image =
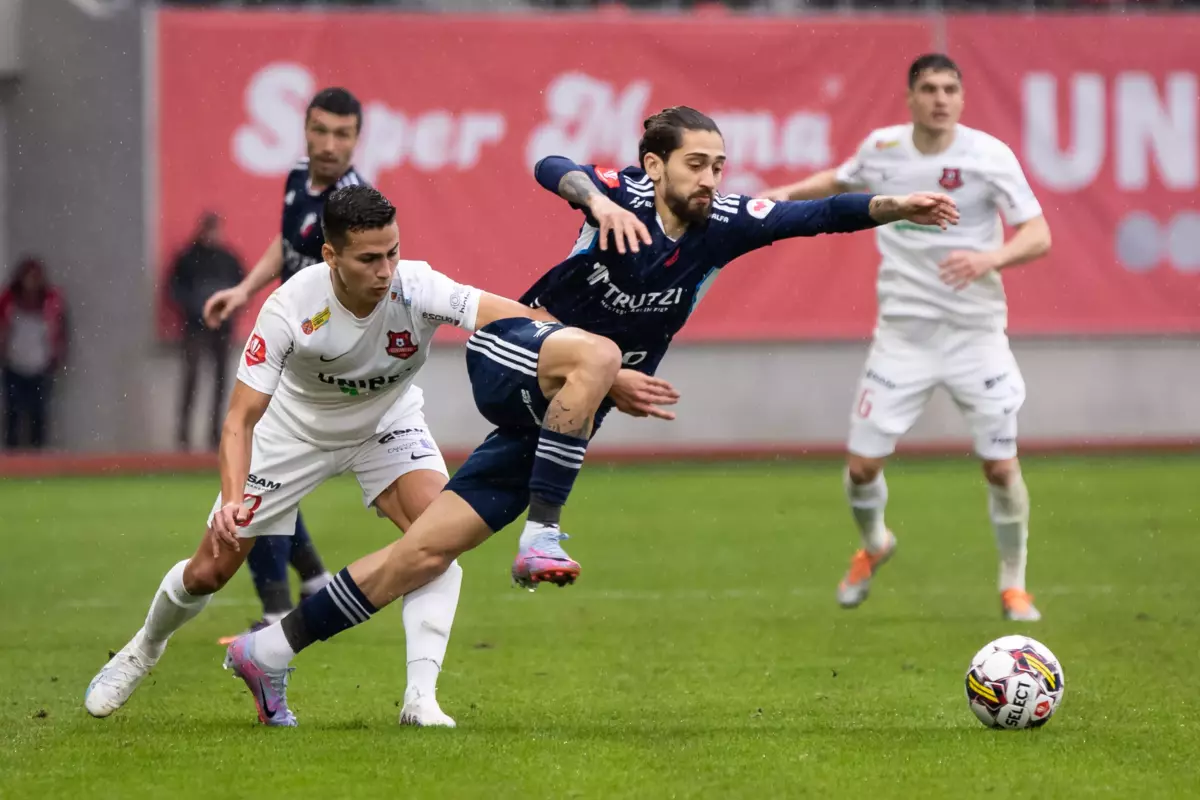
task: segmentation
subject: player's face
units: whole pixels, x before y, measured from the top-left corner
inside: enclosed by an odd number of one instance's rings
[[[382,300],[388,293],[399,259],[399,239],[398,226],[394,223],[383,228],[349,233],[347,242],[340,252],[335,250],[327,243],[325,257],[350,296],[360,302],[374,304]]]
[[[306,121],[305,132],[310,174],[314,181],[327,184],[336,181],[348,170],[358,138],[357,119],[352,115],[337,115],[315,107],[310,111]]]
[[[952,71],[939,71],[927,70],[920,75],[908,95],[908,104],[915,125],[934,132],[943,132],[952,130],[960,119],[963,108],[963,88],[959,77]]]
[[[665,163],[656,158],[647,158],[647,168],[667,207],[680,219],[690,223],[707,220],[711,212],[715,193],[720,183],[726,159],[723,140],[719,133],[708,131],[685,131],[680,147],[671,153]]]

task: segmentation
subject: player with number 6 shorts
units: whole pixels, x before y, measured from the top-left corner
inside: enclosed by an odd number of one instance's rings
[[[946,388],[970,427],[989,489],[989,512],[999,552],[999,585],[1003,615],[1010,620],[1035,621],[1041,618],[1024,584],[1030,503],[1017,456],[1017,414],[1025,400],[1025,384],[1006,337],[1007,305],[999,271],[1040,258],[1050,249],[1050,232],[1039,205],[1011,148],[992,136],[958,123],[964,106],[961,71],[943,54],[918,57],[909,68],[907,98],[913,121],[873,131],[846,163],[770,194],[777,199],[812,199],[848,190],[885,192],[944,191],[956,200],[961,213],[959,226],[945,230],[901,221],[878,229],[876,236],[882,258],[878,279],[878,324],[854,400],[845,477],[846,493],[863,541],[836,592],[840,605],[852,609],[866,600],[873,575],[895,552],[896,538],[883,520],[888,491],[882,470],[898,439],[914,425],[937,386]],[[1001,219],[1016,231],[1006,243]]]

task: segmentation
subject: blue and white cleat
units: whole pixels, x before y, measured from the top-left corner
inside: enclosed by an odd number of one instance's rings
[[[563,549],[560,542],[568,538],[568,534],[562,532],[555,526],[543,526],[541,530],[535,533],[521,546],[512,568],[512,579],[517,586],[533,590],[540,582],[551,582],[561,587],[574,583],[580,574],[581,568]]]
[[[85,709],[94,717],[101,718],[109,716],[125,704],[156,662],[148,658],[135,647],[136,638],[113,656],[92,680],[85,693]]]
[[[269,726],[293,727],[297,725],[296,716],[288,709],[286,695],[287,683],[291,668],[275,671],[266,669],[256,662],[252,655],[253,634],[247,634],[238,638],[228,647],[223,667],[233,671],[234,675],[242,679],[254,698],[260,722]]]

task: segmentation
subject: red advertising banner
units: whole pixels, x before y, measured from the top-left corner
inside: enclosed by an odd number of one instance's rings
[[[644,116],[669,105],[688,104],[714,115],[724,132],[730,160],[724,191],[748,194],[835,165],[873,128],[906,120],[903,94],[906,65],[934,42],[929,18],[761,19],[703,15],[687,18],[621,15],[464,17],[380,13],[259,13],[159,11],[154,106],[157,119],[157,226],[161,274],[206,209],[225,214],[231,241],[249,266],[279,229],[284,176],[304,150],[303,115],[308,98],[325,85],[345,85],[364,101],[365,121],[355,166],[398,205],[403,257],[427,260],[443,273],[515,297],[570,250],[581,217],[533,182],[532,164],[555,152],[585,163],[632,164]],[[1200,40],[1200,18],[968,17],[948,19],[948,40],[966,75],[967,124],[991,132],[1013,146],[1044,206],[1056,241],[1051,259],[1007,274],[1013,333],[1200,332],[1200,215],[1193,211],[1197,177],[1197,86],[1188,43]],[[873,321],[876,254],[871,233],[784,242],[734,263],[718,278],[680,338],[695,340],[824,339],[866,336]],[[163,304],[160,331],[169,336],[174,313]]]
[[[1048,259],[1005,274],[1012,330],[1021,333],[1179,333],[1200,331],[1200,207],[1197,203],[1200,145],[1197,43],[1200,39],[1200,18],[1192,16],[967,16],[948,19],[950,53],[964,70],[966,109],[964,122],[1001,138],[1015,150],[1051,224],[1054,246]]]
[[[256,13],[159,11],[156,90],[160,267],[164,270],[205,209],[223,213],[232,243],[249,266],[279,230],[285,174],[303,153],[303,114],[309,97],[325,85],[345,85],[363,100],[366,120],[354,164],[398,206],[403,256],[428,261],[441,271],[494,292],[517,296],[570,251],[582,217],[534,183],[531,167],[540,156],[562,153],[582,163],[634,164],[643,118],[669,105],[688,104],[714,115],[725,134],[730,161],[724,191],[749,193],[832,165],[849,154],[866,131],[902,116],[905,66],[932,41],[926,22],[709,18],[684,19],[636,16],[461,17],[365,13]],[[856,336],[868,333],[873,319],[874,243],[870,233],[781,243],[725,269],[683,333],[706,340]],[[164,306],[159,330],[168,335],[173,313]]]

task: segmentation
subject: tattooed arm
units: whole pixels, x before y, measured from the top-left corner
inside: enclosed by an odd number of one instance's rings
[[[618,252],[624,254],[627,249],[637,253],[641,243],[650,244],[652,240],[646,226],[631,212],[616,202],[621,197],[620,178],[616,172],[605,170],[603,176],[597,174],[596,168],[582,166],[563,156],[548,156],[535,165],[535,177],[544,188],[557,194],[573,206],[586,212],[589,221],[598,231],[600,250],[607,250],[610,230]]]

